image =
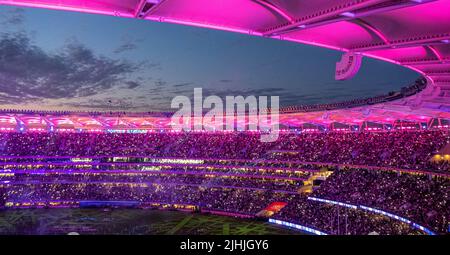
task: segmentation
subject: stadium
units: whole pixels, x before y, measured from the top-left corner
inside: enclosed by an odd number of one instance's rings
[[[49,0],[0,0],[1,5],[38,8],[140,19],[146,22],[163,22],[245,34],[249,37],[264,37],[335,50],[343,54],[340,62],[336,63],[335,80],[349,80],[357,74],[364,58],[376,59],[414,71],[422,77],[397,91],[376,96],[329,103],[280,107],[279,113],[279,137],[275,142],[264,143],[259,140],[262,130],[245,129],[233,131],[222,131],[223,126],[217,126],[210,130],[179,131],[172,128],[172,112],[72,111],[61,110],[1,109],[0,117],[0,234],[64,234],[72,232],[87,234],[300,234],[327,235],[446,235],[450,230],[450,17],[450,0],[338,0],[308,1],[259,0],[209,1],[156,0],[53,1]],[[241,125],[249,127],[253,118],[247,117]],[[154,221],[141,221],[148,216]]]

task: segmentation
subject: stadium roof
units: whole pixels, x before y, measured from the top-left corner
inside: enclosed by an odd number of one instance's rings
[[[392,102],[370,106],[327,112],[285,114],[284,118],[299,123],[309,121],[331,122],[336,120],[347,123],[365,120],[380,122],[392,119],[413,120],[436,118],[449,118],[450,113],[450,14],[450,0],[396,0],[392,1],[374,0],[199,0],[106,0],[97,1],[75,0],[0,0],[0,4],[72,11],[165,22],[223,30],[296,42],[334,49],[350,54],[355,54],[379,59],[407,67],[424,75],[428,80],[427,88],[414,96]]]

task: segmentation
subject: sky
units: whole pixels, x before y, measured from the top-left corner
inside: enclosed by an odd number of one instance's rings
[[[415,80],[419,75],[405,68],[365,57],[360,71],[353,79],[345,81],[334,81],[335,63],[339,61],[341,53],[332,50],[289,42],[234,33],[179,25],[116,17],[70,12],[0,6],[0,108],[7,109],[123,111],[169,111],[172,98],[179,95],[192,96],[194,88],[203,88],[204,95],[233,96],[279,96],[281,106],[327,103],[374,96],[397,90]]]

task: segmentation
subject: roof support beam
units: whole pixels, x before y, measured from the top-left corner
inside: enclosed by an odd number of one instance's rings
[[[263,33],[264,36],[276,36],[297,31],[342,21],[347,21],[375,14],[394,10],[426,3],[437,0],[407,0],[389,3],[390,1],[374,0],[372,1],[367,1],[361,4],[358,4],[322,15],[300,21],[280,28],[272,29]]]
[[[135,124],[127,120],[121,119],[122,122],[125,122],[128,127],[134,128],[138,128],[139,127]]]
[[[92,121],[93,120],[99,123],[102,127],[103,128],[108,128],[112,126],[108,124],[99,117],[92,117]]]
[[[442,57],[438,51],[432,46],[430,45],[428,45],[424,47],[428,48],[428,49],[434,54],[437,59],[437,60],[441,60],[441,62],[443,58]]]
[[[85,126],[84,124],[76,120],[73,119],[75,119],[74,116],[67,116],[67,120],[68,118],[73,124],[75,129],[76,128],[77,128]]]
[[[450,71],[436,72],[438,71],[430,71],[432,72],[427,72],[428,75],[433,76],[450,76]]]
[[[16,114],[13,115],[16,120],[16,122],[19,126],[23,126],[21,125],[25,126],[27,124]]]
[[[358,25],[374,34],[387,45],[391,44],[390,43],[387,37],[379,30],[367,22],[361,19],[357,18],[357,19],[352,20],[352,22]]]
[[[449,85],[450,83],[450,79],[448,79],[444,77],[439,77],[441,78],[436,78],[435,80],[435,84],[441,87],[443,86],[441,85]]]
[[[450,64],[450,59],[444,59],[440,60],[426,60],[410,61],[406,61],[400,62],[401,64],[406,65],[435,65]]]
[[[150,15],[155,11],[156,11],[158,7],[166,1],[167,0],[140,0],[135,10],[134,15],[135,18],[144,19],[149,15]]]
[[[281,16],[285,19],[292,24],[296,22],[295,21],[293,17],[286,11],[278,7],[272,3],[268,2],[265,0],[252,0],[255,2],[270,10],[275,12]]]
[[[349,50],[356,52],[362,52],[379,50],[394,49],[401,48],[414,47],[431,46],[436,45],[449,44],[450,42],[450,36],[446,36],[444,37],[429,38],[418,40],[405,40],[401,42],[391,41],[387,41],[389,42],[384,41],[384,44],[373,46],[356,48],[352,48]]]
[[[136,126],[132,124],[119,116],[117,118],[117,125],[123,124],[128,128],[133,128]]]
[[[138,18],[140,14],[141,14],[144,7],[147,2],[147,0],[139,0],[139,1],[135,9],[133,14],[134,18]]]

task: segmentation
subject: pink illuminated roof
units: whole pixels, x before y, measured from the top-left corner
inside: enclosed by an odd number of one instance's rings
[[[42,113],[38,116],[33,114],[6,114],[0,115],[0,128],[11,128],[15,129],[23,126],[29,129],[58,130],[62,129],[67,130],[105,131],[112,130],[153,130],[155,131],[172,129],[172,121],[171,116],[151,116],[150,114],[134,113],[122,114],[115,116],[97,114],[90,116],[85,113],[72,113],[64,115],[56,115]],[[347,126],[360,126],[366,123],[373,123],[390,125],[392,126],[399,122],[417,123],[430,127],[434,121],[450,123],[450,113],[433,110],[424,111],[421,109],[417,112],[413,111],[403,112],[395,109],[391,110],[384,108],[386,105],[380,104],[369,108],[365,107],[329,111],[313,112],[283,113],[279,117],[280,129],[291,128],[304,128],[309,125],[325,127],[330,127],[334,124],[343,124]],[[235,120],[246,126],[251,123],[257,124],[250,115],[242,121]],[[264,123],[259,123],[259,126],[264,126]],[[219,122],[214,128],[218,128]],[[194,123],[194,119],[190,120]]]
[[[17,122],[15,117],[14,116],[6,115],[0,115],[0,127],[3,127],[16,126]]]
[[[68,128],[69,127],[73,128],[74,127],[74,123],[71,119],[67,117],[57,116],[50,116],[46,118],[51,122],[51,123],[53,126],[60,127],[64,127]]]
[[[282,119],[288,123],[316,122],[325,123],[335,122],[358,123],[367,120],[378,122],[389,122],[394,119],[409,120],[426,120],[432,118],[449,118],[450,105],[450,0],[283,0],[107,0],[97,1],[75,0],[0,0],[0,4],[81,12],[108,15],[216,29],[301,43],[334,49],[339,51],[356,53],[407,67],[420,73],[428,79],[428,86],[424,91],[409,98],[379,105],[329,112],[286,114]],[[104,119],[92,120],[71,118],[73,122],[82,126],[93,125],[112,126],[125,126],[129,127],[150,126],[161,127],[167,125],[168,121],[164,118],[125,119],[122,124],[113,119]]]

